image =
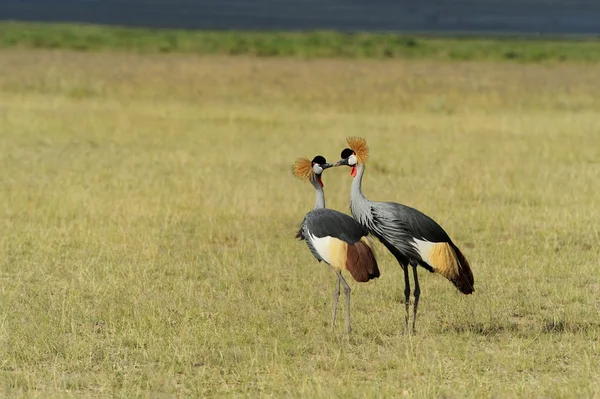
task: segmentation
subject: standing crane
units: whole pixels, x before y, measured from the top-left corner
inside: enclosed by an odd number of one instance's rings
[[[474,278],[468,261],[441,226],[432,219],[418,210],[408,206],[391,202],[375,202],[367,200],[361,191],[362,180],[368,155],[368,147],[366,141],[359,137],[348,137],[347,142],[349,147],[342,151],[340,160],[333,166],[348,165],[351,169],[352,182],[350,207],[353,217],[381,242],[394,256],[404,271],[405,287],[405,333],[408,328],[409,314],[410,287],[408,265],[412,266],[414,279],[414,301],[412,331],[414,332],[420,292],[417,270],[419,265],[431,272],[440,274],[452,282],[461,293],[470,295],[474,290]]]
[[[348,270],[356,282],[366,282],[374,278],[378,278],[380,274],[371,242],[368,237],[368,231],[350,216],[335,210],[325,208],[325,202],[322,178],[321,176],[324,170],[335,165],[327,163],[324,157],[316,156],[311,162],[306,158],[298,158],[293,167],[293,174],[300,179],[310,181],[316,192],[316,203],[314,209],[306,214],[296,237],[301,240],[305,240],[308,247],[314,256],[319,262],[323,261],[328,264],[338,277],[337,285],[334,295],[331,328],[333,333],[335,323],[337,306],[340,293],[340,284],[343,284],[346,297],[346,329],[349,334],[351,330],[350,319],[350,287],[342,275],[342,270]]]

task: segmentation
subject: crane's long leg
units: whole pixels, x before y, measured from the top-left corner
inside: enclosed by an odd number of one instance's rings
[[[340,283],[341,281],[340,276],[338,273],[338,278],[335,293],[334,291],[333,303],[332,320],[331,325],[331,329],[332,333],[334,331],[336,315],[337,307],[338,302],[340,293]]]
[[[414,289],[413,293],[414,297],[414,304],[413,315],[412,330],[414,334],[415,332],[415,326],[417,313],[417,309],[420,295],[420,289],[418,280],[417,267],[417,263],[415,262],[411,262],[412,268],[413,266],[414,284]]]
[[[347,310],[346,327],[347,333],[351,333],[350,312],[350,298],[351,288],[343,277],[341,273],[341,271],[337,271],[338,276],[340,280],[344,286],[344,289],[346,297],[346,312]]]
[[[409,267],[408,263],[408,261],[406,265],[401,264],[404,273],[405,285],[405,325],[404,333],[408,332],[409,314],[410,291],[410,286],[408,268]]]

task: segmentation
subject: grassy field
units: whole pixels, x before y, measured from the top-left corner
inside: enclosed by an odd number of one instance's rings
[[[326,58],[375,59],[481,60],[504,61],[523,63],[579,61],[583,62],[600,62],[600,41],[596,38],[577,38],[563,39],[508,37],[475,38],[471,37],[445,37],[364,33],[346,33],[322,31],[300,32],[259,32],[171,30],[132,28],[121,28],[91,25],[0,22],[0,48],[25,48],[64,49],[89,52],[115,50],[142,53],[180,53],[234,55],[252,55],[264,57]]]
[[[7,49],[0,54],[0,393],[5,396],[63,397],[67,395],[133,397],[207,396],[338,397],[600,397],[600,246],[600,78],[597,65],[567,63],[556,65],[414,61],[265,59],[248,57],[101,53]],[[333,335],[328,327],[335,276],[293,237],[305,213],[314,205],[313,187],[292,177],[291,166],[296,157],[321,154],[335,161],[348,135],[364,136],[372,148],[363,188],[370,199],[396,201],[415,206],[438,220],[468,256],[475,274],[475,294],[463,297],[442,277],[421,272],[422,298],[417,336],[403,336],[403,276],[393,257],[377,245],[382,277],[365,285],[352,283],[353,331],[349,337],[343,331],[343,314]],[[348,212],[350,171],[338,168],[324,174],[327,206]]]

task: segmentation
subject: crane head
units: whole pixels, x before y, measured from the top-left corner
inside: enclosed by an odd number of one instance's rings
[[[351,176],[355,176],[357,172],[356,167],[357,164],[363,164],[367,162],[368,156],[368,147],[365,140],[360,137],[348,137],[347,141],[349,148],[344,149],[341,153],[341,160],[337,162],[334,166],[340,166],[345,165],[351,167]]]
[[[322,187],[324,186],[322,181],[321,176],[324,170],[335,165],[329,164],[323,156],[318,155],[313,158],[312,162],[306,158],[298,158],[295,163],[292,170],[294,175],[298,178],[302,180],[315,181],[319,183]]]

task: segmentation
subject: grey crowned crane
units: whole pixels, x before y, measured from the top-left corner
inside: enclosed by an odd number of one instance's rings
[[[340,293],[340,284],[343,284],[346,297],[346,331],[351,332],[350,317],[350,287],[342,275],[342,270],[348,270],[356,282],[366,282],[374,278],[378,278],[380,274],[371,242],[368,238],[368,231],[350,216],[335,210],[325,208],[325,202],[322,178],[323,171],[333,165],[327,163],[324,157],[316,156],[311,162],[306,158],[298,158],[293,167],[293,174],[300,179],[310,181],[316,192],[316,203],[314,209],[307,213],[296,236],[299,240],[304,240],[314,256],[319,262],[323,261],[328,264],[338,277],[337,285],[334,296],[331,326],[333,332],[335,324],[337,305]]]
[[[353,217],[381,242],[396,258],[403,270],[405,282],[405,332],[408,328],[409,313],[410,287],[408,265],[412,266],[414,279],[414,301],[412,329],[414,333],[420,291],[417,270],[419,265],[431,272],[440,274],[452,282],[461,293],[470,295],[474,290],[474,278],[468,261],[441,226],[428,216],[414,208],[393,202],[375,202],[367,200],[361,191],[362,180],[368,155],[368,147],[365,140],[359,137],[349,137],[347,141],[349,148],[344,149],[341,154],[341,159],[334,166],[346,165],[351,168],[352,181],[350,206]]]

